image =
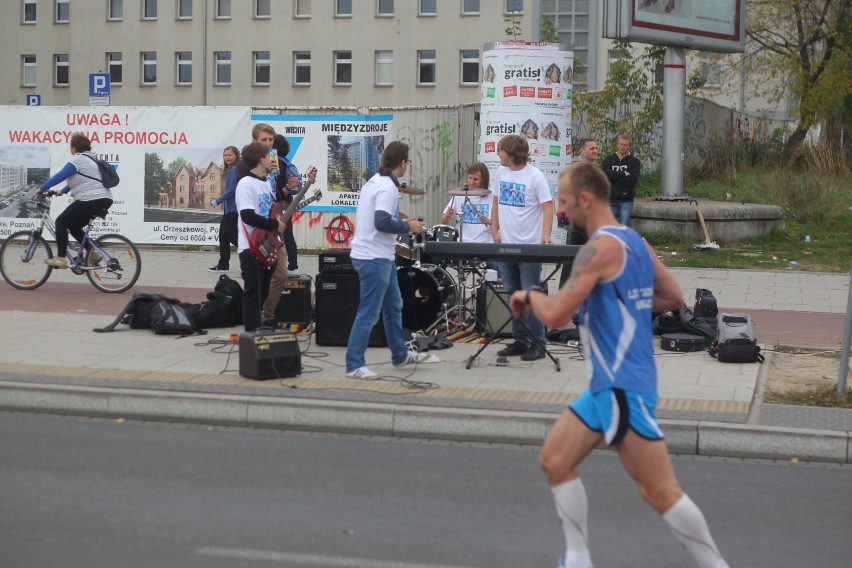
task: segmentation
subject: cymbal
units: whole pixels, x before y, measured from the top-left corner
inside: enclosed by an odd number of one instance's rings
[[[461,188],[452,188],[443,190],[444,193],[451,196],[474,197],[484,197],[491,194],[490,190],[483,188],[470,188],[466,186]]]
[[[425,190],[424,190],[410,186],[409,187],[406,183],[402,183],[399,188],[399,192],[409,195],[413,195],[418,196],[425,195]]]

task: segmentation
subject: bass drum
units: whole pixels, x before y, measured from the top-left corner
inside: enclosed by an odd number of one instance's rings
[[[402,317],[403,327],[411,331],[422,331],[431,326],[438,318],[445,304],[449,307],[456,302],[458,291],[455,281],[449,273],[439,266],[430,265],[402,267],[397,269],[398,282],[403,302]]]

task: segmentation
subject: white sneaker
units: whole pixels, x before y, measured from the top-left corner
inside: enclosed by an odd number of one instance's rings
[[[437,356],[429,352],[423,352],[409,351],[406,360],[399,364],[393,366],[398,368],[413,364],[430,364],[439,362],[440,360]]]
[[[381,378],[379,374],[371,370],[367,366],[363,366],[353,371],[346,373],[346,377],[355,379],[364,380],[373,380]]]

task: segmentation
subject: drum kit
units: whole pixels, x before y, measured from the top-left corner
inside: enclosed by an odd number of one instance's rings
[[[462,215],[456,215],[457,228],[446,224],[437,224],[429,228],[425,227],[420,234],[401,234],[395,246],[398,282],[403,302],[403,327],[415,332],[421,332],[427,335],[439,332],[451,333],[468,327],[475,319],[475,291],[482,283],[475,281],[479,273],[470,262],[446,263],[437,263],[423,250],[426,242],[457,242],[462,240],[463,232]],[[489,190],[465,187],[447,189],[442,192],[451,197],[465,197],[465,205],[469,204],[469,197],[482,197],[490,194]],[[411,195],[424,195],[425,191],[402,184],[399,192]],[[448,268],[456,272],[455,278],[449,273]]]

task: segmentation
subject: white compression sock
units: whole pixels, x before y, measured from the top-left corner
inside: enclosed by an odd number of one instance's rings
[[[701,568],[729,568],[727,564],[716,547],[705,519],[701,511],[685,493],[671,508],[662,515],[677,538]]]
[[[556,507],[562,526],[566,541],[565,567],[573,568],[593,568],[588,547],[588,500],[586,492],[580,477],[551,487]]]

